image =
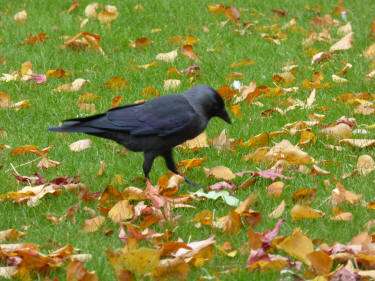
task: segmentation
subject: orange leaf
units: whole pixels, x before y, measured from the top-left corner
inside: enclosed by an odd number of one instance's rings
[[[150,96],[153,97],[158,97],[159,95],[159,91],[154,88],[153,86],[151,86],[144,88],[142,91],[143,98],[144,97]]]
[[[284,183],[280,181],[276,182],[274,182],[267,187],[267,191],[268,195],[273,196],[271,197],[277,198],[281,196],[283,188],[284,188]]]
[[[181,43],[184,45],[197,45],[198,43],[198,39],[192,35],[188,35],[184,41]]]
[[[230,106],[230,110],[236,117],[241,118],[242,118],[242,114],[240,105],[238,104],[236,105]]]
[[[291,198],[293,203],[300,203],[298,204],[308,205],[312,203],[315,199],[315,195],[317,191],[317,189],[298,189],[298,190],[294,192]]]
[[[116,89],[121,90],[125,88],[125,87],[129,87],[129,85],[127,81],[123,78],[121,77],[111,77],[105,84],[106,86],[113,90]]]
[[[226,17],[232,21],[235,25],[239,25],[238,24],[240,20],[240,13],[238,9],[234,7],[226,7],[224,11]]]
[[[250,59],[245,59],[245,60],[238,62],[239,63],[234,62],[230,65],[232,68],[243,67],[241,66],[246,66],[250,65],[255,64],[254,60]]]
[[[136,39],[136,40],[132,45],[131,43],[130,47],[138,49],[143,49],[147,48],[151,44],[151,40],[149,38],[145,37],[144,38],[140,38]]]
[[[121,101],[123,97],[124,96],[119,95],[121,96],[116,96],[112,99],[110,108],[113,109],[111,108],[115,108],[119,106]]]
[[[217,4],[215,5],[206,5],[207,9],[211,12],[213,16],[218,16],[219,13],[224,13],[225,8],[224,8],[223,4]]]
[[[255,250],[262,247],[262,242],[261,238],[258,234],[253,231],[253,230],[249,225],[248,230],[248,241],[250,248],[251,249]]]
[[[22,146],[14,149],[9,152],[10,155],[19,155],[23,153],[28,154],[26,153],[31,153],[31,150],[37,150],[38,148],[37,146],[27,145],[26,146]]]
[[[320,275],[327,274],[330,272],[333,265],[333,261],[332,258],[322,251],[314,251],[308,254],[307,253],[307,257],[311,263],[311,265]]]
[[[201,62],[200,61],[197,54],[193,51],[193,47],[190,45],[183,45],[181,49],[181,53],[186,56],[192,59],[197,62]]]
[[[212,223],[213,215],[211,211],[207,210],[204,210],[196,214],[195,215],[193,219],[194,222],[199,222],[204,225],[211,225]]]
[[[8,93],[4,92],[1,92],[0,90],[0,108],[5,108],[9,106],[10,99],[10,95]]]
[[[99,279],[95,272],[88,272],[84,267],[82,262],[78,261],[72,261],[67,265],[66,270],[67,270],[66,279],[68,281],[76,281],[80,280],[84,281],[98,281]]]

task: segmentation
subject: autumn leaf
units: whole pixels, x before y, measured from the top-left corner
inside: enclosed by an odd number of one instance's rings
[[[103,216],[98,216],[88,219],[86,219],[83,224],[81,233],[83,233],[83,231],[88,232],[95,232],[99,230],[100,226],[104,223],[105,219],[105,217]]]
[[[169,63],[173,62],[177,57],[178,55],[177,49],[176,49],[172,51],[167,53],[161,53],[157,54],[156,59],[157,60],[163,61]]]
[[[132,205],[130,205],[128,200],[123,200],[118,202],[109,210],[108,216],[113,222],[118,223],[124,220],[130,219],[132,218],[134,214]]]
[[[204,171],[207,177],[214,177],[219,179],[230,180],[234,179],[236,176],[228,167],[222,166],[218,166],[210,169],[207,168],[203,168]]]
[[[194,51],[192,45],[183,45],[181,49],[181,53],[186,56],[192,59],[197,62],[201,62],[200,61],[197,54]]]
[[[113,90],[122,90],[126,87],[129,87],[129,84],[124,78],[120,77],[112,77],[105,83],[105,87],[106,86]]]

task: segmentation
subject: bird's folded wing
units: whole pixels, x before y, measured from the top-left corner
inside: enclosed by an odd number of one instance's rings
[[[106,116],[108,119],[117,130],[121,130],[128,131],[131,135],[140,136],[150,135],[167,136],[182,130],[192,122],[196,114],[190,105],[186,101],[184,97],[177,95],[168,95],[140,105],[118,108],[109,111]]]

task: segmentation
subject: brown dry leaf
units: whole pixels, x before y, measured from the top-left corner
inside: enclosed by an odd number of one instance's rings
[[[237,63],[238,62],[233,62],[230,66],[232,67],[230,68],[235,68],[245,66],[251,65],[256,63],[254,61],[253,59],[246,59],[244,60],[243,60]]]
[[[357,165],[357,169],[361,175],[366,176],[372,173],[375,169],[375,163],[374,161],[370,155],[362,155],[358,158]]]
[[[375,57],[375,43],[373,43],[373,44],[369,46],[369,47],[365,52],[365,56],[369,59],[374,59]]]
[[[94,100],[98,99],[99,97],[98,95],[86,92],[82,93],[78,99],[77,103],[84,103]]]
[[[197,62],[201,62],[200,61],[197,54],[194,51],[192,46],[190,45],[183,45],[181,49],[181,53],[186,56],[192,59]]]
[[[168,53],[161,53],[157,54],[156,59],[157,60],[158,60],[170,63],[174,61],[177,58],[178,54],[177,49],[174,50]]]
[[[229,19],[236,25],[238,25],[240,20],[240,13],[238,9],[234,7],[225,7],[224,12],[225,16]]]
[[[330,139],[339,140],[350,138],[352,137],[352,131],[350,126],[344,123],[338,123],[340,124],[331,127],[327,127],[327,128],[321,130],[320,133]]]
[[[219,150],[231,149],[232,148],[231,144],[233,140],[233,139],[226,136],[226,131],[227,130],[223,129],[220,134],[219,137],[215,136],[213,138],[212,142],[212,146]]]
[[[213,177],[218,179],[231,180],[235,178],[236,176],[230,169],[224,166],[217,166],[210,169],[204,167],[203,169],[205,174],[206,174],[206,177]]]
[[[278,218],[283,215],[283,214],[285,210],[285,200],[282,200],[282,201],[268,216],[269,218],[273,218],[274,219]]]
[[[228,73],[225,77],[226,80],[230,80],[234,81],[235,80],[239,80],[244,79],[244,75],[242,73],[236,72],[232,72]]]
[[[295,83],[295,76],[290,72],[285,72],[283,73],[277,74],[272,76],[272,81],[276,84],[278,85],[281,84],[281,86],[286,87],[291,85]]]
[[[42,159],[38,162],[37,167],[38,168],[44,170],[48,169],[52,167],[56,167],[62,165],[62,163],[60,162],[49,159],[45,158],[47,157],[42,157]]]
[[[107,5],[104,8],[104,10],[100,12],[97,16],[97,18],[101,24],[111,23],[111,22],[117,18],[119,14],[116,7],[115,6]]]
[[[122,90],[126,87],[129,87],[129,84],[124,78],[120,77],[112,77],[105,83],[105,87],[106,86],[113,90]]]
[[[279,181],[275,182],[274,182],[267,187],[267,194],[272,197],[275,198],[277,198],[281,196],[283,188],[284,188],[285,184],[283,182]]]
[[[167,79],[169,80],[164,80],[164,89],[167,90],[174,90],[180,87],[181,83],[181,81],[180,80],[172,79]]]
[[[144,88],[142,91],[142,96],[145,97],[149,96],[154,97],[158,97],[159,95],[159,91],[152,86],[151,86]]]
[[[293,203],[297,203],[305,205],[310,205],[315,199],[315,195],[317,191],[317,189],[298,189],[298,190],[294,192],[291,198],[291,199]]]
[[[12,228],[13,229],[11,229],[0,231],[0,242],[16,240],[17,239],[26,236],[26,233],[24,233]]]
[[[4,92],[1,92],[0,90],[0,108],[7,108],[9,106],[10,102],[10,95],[8,93]]]
[[[78,152],[87,149],[91,147],[91,143],[92,143],[91,139],[84,139],[75,142],[69,145],[70,150],[76,152]]]
[[[326,215],[322,212],[318,210],[312,208],[308,206],[302,205],[296,205],[291,209],[290,213],[293,219],[293,220],[306,219],[314,219],[322,217]]]
[[[275,162],[279,160],[284,160],[289,163],[292,164],[302,164],[313,163],[313,158],[305,152],[304,153],[301,149],[296,146],[292,145],[289,141],[290,140],[283,140],[279,143],[278,143],[267,152],[265,156],[265,159],[270,162]]]
[[[251,158],[253,161],[254,165],[258,166],[262,161],[266,161],[266,156],[270,149],[269,147],[260,147],[262,148],[258,148],[254,153],[247,154],[249,155],[245,155],[241,158],[245,161],[249,161]]]
[[[308,254],[307,253],[307,257],[311,263],[311,265],[317,272],[319,274],[324,275],[322,274],[327,274],[330,272],[333,265],[333,259],[323,251],[314,251]]]
[[[207,140],[207,136],[205,131],[203,132],[194,138],[186,141],[182,144],[178,147],[187,148],[194,151],[201,149],[199,148],[209,147]]]
[[[110,108],[112,108],[110,109],[118,107],[120,105],[121,101],[123,98],[123,96],[119,95],[120,96],[116,96],[112,98],[112,99]]]
[[[337,182],[336,187],[336,188],[332,190],[330,199],[331,203],[335,206],[347,202],[351,204],[358,204],[363,196],[360,194],[356,194],[350,191],[345,189],[345,188],[342,184],[338,183]]]
[[[331,46],[329,50],[330,52],[334,52],[340,50],[346,50],[352,48],[352,44],[354,39],[354,32],[351,32],[346,35],[341,39],[333,45]]]
[[[81,234],[84,232],[96,232],[104,222],[105,221],[105,217],[103,216],[98,216],[88,219],[85,220],[83,225],[82,230],[80,233]]]
[[[118,202],[111,208],[111,209],[108,214],[108,216],[113,222],[118,223],[119,223],[124,220],[127,220],[132,218],[134,214],[133,207],[134,206],[130,205],[128,200],[122,200]]]
[[[97,16],[97,12],[95,11],[99,8],[99,4],[97,3],[92,3],[88,5],[87,5],[85,9],[85,14],[87,18],[96,18]]]
[[[327,88],[331,87],[330,83],[326,82],[327,83],[321,83],[324,77],[324,74],[321,72],[315,72],[311,81],[306,79],[303,79],[303,83],[302,84],[303,88],[308,89],[312,89],[317,88],[315,89]]]
[[[195,215],[193,219],[194,222],[199,222],[203,225],[208,225],[209,227],[212,223],[213,217],[213,213],[209,210],[204,210],[196,214]]]
[[[64,43],[64,45],[62,49],[70,48],[74,50],[81,50],[85,48],[85,47],[89,47],[95,50],[98,50],[103,56],[105,55],[103,50],[100,45],[101,37],[101,35],[84,32],[80,32]],[[82,35],[83,40],[79,40],[78,38],[81,37]]]
[[[310,266],[312,264],[311,263],[307,256],[309,254],[314,250],[313,244],[311,240],[307,235],[300,231],[300,228],[298,228],[294,230],[293,234],[287,237],[278,244],[277,243],[278,248],[279,248],[285,251],[285,252],[301,261]]]
[[[214,17],[218,16],[218,14],[224,13],[225,9],[226,8],[222,5],[224,4],[218,4],[214,5],[206,5],[207,9],[211,12]]]
[[[151,42],[151,40],[149,38],[145,37],[141,38],[138,38],[134,43],[130,44],[130,47],[138,49],[144,49],[150,46]]]
[[[243,117],[241,110],[241,108],[239,104],[235,105],[229,107],[230,110],[236,117],[241,118]]]
[[[338,214],[331,218],[330,219],[330,220],[335,221],[352,221],[353,217],[352,213],[348,212],[345,212]]]
[[[310,172],[310,176],[328,175],[332,174],[330,172],[323,169],[314,164],[313,164]]]
[[[192,35],[188,35],[182,43],[184,45],[197,45],[199,42],[199,40],[195,37]]]
[[[238,90],[237,89],[233,90],[227,85],[222,85],[217,91],[220,95],[225,101],[230,101],[234,96],[238,94]]]
[[[340,144],[345,144],[356,147],[360,148],[364,148],[374,146],[375,144],[375,140],[373,139],[342,139],[341,141],[340,139]]]
[[[80,261],[72,261],[67,265],[66,269],[67,273],[66,276],[66,280],[69,281],[87,280],[88,281],[99,281],[99,279],[95,272],[88,272],[84,267],[83,263]]]

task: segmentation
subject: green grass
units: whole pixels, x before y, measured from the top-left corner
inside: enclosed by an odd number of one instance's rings
[[[90,20],[83,31],[100,34],[105,57],[92,50],[79,52],[61,49],[64,35],[73,36],[81,31],[79,19],[84,18],[84,9],[91,1],[82,0],[78,8],[69,14],[60,12],[69,8],[70,3],[66,1],[9,1],[9,12],[4,5],[0,10],[0,54],[6,58],[6,64],[0,65],[0,73],[10,73],[19,69],[23,62],[30,61],[36,74],[60,67],[73,74],[64,79],[50,78],[42,86],[31,82],[0,82],[0,91],[9,93],[13,102],[29,99],[31,107],[17,111],[10,109],[0,109],[0,128],[6,131],[9,136],[0,139],[0,143],[9,145],[12,149],[22,145],[35,145],[41,148],[54,145],[47,158],[62,162],[62,166],[41,171],[36,166],[37,162],[16,168],[19,174],[31,176],[35,170],[48,179],[69,175],[78,175],[91,191],[103,191],[116,174],[121,174],[128,184],[117,187],[121,190],[130,184],[144,188],[144,183],[134,179],[144,176],[141,168],[143,157],[141,153],[126,153],[118,144],[108,145],[110,141],[93,137],[92,148],[78,153],[70,152],[68,144],[88,136],[81,134],[70,134],[64,137],[47,131],[47,127],[56,125],[62,120],[82,115],[76,104],[78,97],[85,91],[101,96],[94,103],[98,113],[107,111],[114,96],[123,95],[122,105],[142,99],[142,89],[152,85],[164,95],[174,92],[164,90],[163,83],[170,65],[182,70],[196,63],[180,53],[173,64],[161,62],[155,67],[126,72],[130,66],[152,63],[158,53],[168,52],[181,46],[168,44],[169,37],[193,35],[199,39],[199,44],[193,47],[201,59],[199,84],[208,84],[217,90],[222,85],[232,83],[224,78],[229,72],[236,71],[244,74],[243,84],[247,84],[251,81],[272,87],[272,74],[281,73],[284,63],[293,61],[300,66],[295,78],[299,91],[289,97],[305,100],[311,92],[301,87],[303,78],[311,79],[314,72],[321,71],[325,74],[324,82],[331,82],[330,76],[340,71],[344,60],[354,65],[345,76],[350,82],[343,85],[332,84],[331,88],[318,90],[315,104],[330,106],[323,124],[332,123],[343,115],[353,117],[352,108],[331,100],[342,93],[373,92],[374,83],[365,81],[364,77],[371,69],[371,63],[362,54],[372,42],[368,36],[373,18],[375,2],[368,0],[343,3],[350,12],[348,17],[355,33],[353,48],[322,64],[311,65],[311,56],[305,54],[301,43],[308,33],[287,31],[287,39],[278,46],[261,38],[260,31],[251,30],[251,34],[243,36],[230,32],[236,28],[230,21],[222,28],[217,23],[225,20],[224,15],[214,18],[204,5],[217,2],[195,1],[100,1],[101,7],[107,4],[116,5],[120,14],[108,30],[96,20]],[[280,235],[290,235],[297,226],[312,238],[324,238],[329,244],[338,241],[345,244],[364,229],[364,224],[375,215],[366,208],[345,204],[342,209],[353,213],[353,222],[329,222],[333,207],[325,202],[331,191],[324,188],[323,180],[329,179],[333,188],[333,180],[355,169],[358,156],[362,154],[375,155],[372,149],[358,149],[347,147],[341,152],[333,152],[323,148],[327,141],[318,134],[320,128],[312,127],[313,132],[318,135],[317,144],[302,149],[318,160],[334,160],[326,165],[318,165],[331,172],[330,176],[311,177],[300,173],[285,172],[289,176],[295,176],[294,180],[284,180],[286,186],[280,199],[274,200],[267,196],[266,189],[271,180],[261,179],[246,190],[239,190],[234,196],[243,201],[251,192],[260,194],[252,207],[263,214],[263,220],[254,230],[260,232],[273,228],[276,221],[266,216],[284,199],[288,207],[282,217],[287,221],[281,228]],[[30,208],[23,204],[0,203],[0,230],[11,228],[22,230],[21,225],[34,225],[26,231],[27,236],[17,241],[31,242],[40,245],[42,252],[49,252],[67,244],[93,255],[93,259],[84,265],[89,271],[95,270],[100,280],[115,280],[114,273],[105,254],[107,248],[115,249],[124,246],[118,238],[119,225],[106,219],[105,227],[115,230],[113,235],[105,237],[101,231],[79,236],[83,223],[89,216],[82,208],[86,206],[96,209],[98,203],[88,204],[80,201],[75,194],[63,193],[60,197],[48,196],[36,207]],[[308,118],[315,109],[296,109],[283,116],[277,113],[263,119],[261,112],[276,106],[288,95],[276,98],[259,98],[265,107],[241,104],[242,120],[232,115],[233,125],[212,119],[206,132],[210,139],[225,129],[229,137],[246,140],[260,133],[280,130],[283,125]],[[251,1],[223,1],[224,5],[250,9],[242,14],[241,21],[259,21],[256,26],[282,25],[297,16],[297,26],[307,31],[312,30],[308,23],[314,18],[313,12],[304,9],[304,5],[321,6],[321,16],[330,12],[337,5],[335,1]],[[201,210],[215,210],[215,217],[227,215],[228,207],[220,201],[201,201],[193,203],[196,209],[178,209],[173,212],[183,216],[171,240],[203,240],[216,233],[217,245],[229,240],[237,250],[247,241],[247,222],[237,235],[225,235],[208,227],[196,229],[190,220]],[[226,166],[235,172],[258,169],[252,163],[242,161],[240,157],[254,150],[245,148],[219,153],[212,147],[195,152],[175,150],[176,161],[207,156],[205,167]],[[293,221],[289,213],[293,206],[291,195],[299,188],[318,188],[317,197],[311,206],[327,213],[322,219]],[[11,156],[6,148],[0,154],[0,194],[17,190],[17,181],[7,170],[35,159],[36,155]],[[232,259],[214,251],[215,255],[211,263],[199,268],[191,268],[188,280],[194,280],[221,270],[223,265],[246,265],[248,254],[239,253]],[[365,201],[373,201],[374,173],[366,177],[356,176],[347,178],[342,182],[347,189],[362,194]],[[221,280],[278,280],[279,273],[242,271],[233,275],[218,275]],[[63,214],[69,207],[79,202],[81,207],[77,213],[75,225],[68,220],[56,226],[46,219],[45,213]],[[79,92],[57,93],[52,90],[77,78],[91,80]],[[129,82],[130,88],[112,91],[103,85],[112,77],[123,77]],[[187,175],[194,181],[206,186],[219,181],[206,178],[201,168],[193,168]],[[18,45],[30,35],[45,32],[50,40],[33,45]],[[159,158],[154,164],[150,176],[153,183],[167,171],[163,161]],[[145,36],[152,40],[151,46],[145,50],[137,50],[129,47],[130,42]],[[28,14],[27,23],[20,25],[14,22],[13,15],[24,8]],[[270,9],[286,9],[290,12],[285,18],[272,19]],[[236,69],[231,69],[230,64],[252,58],[256,64]],[[374,124],[373,116],[355,115],[358,124]],[[296,145],[300,136],[288,136],[271,138],[271,145],[286,138]],[[311,47],[319,51],[327,51],[333,43],[317,42]],[[182,77],[178,92],[187,91],[190,87],[188,77]],[[102,159],[107,165],[102,177],[96,177]],[[185,194],[193,188],[183,182],[178,193]],[[64,280],[65,270],[60,269],[50,274]],[[133,7],[138,4],[144,5],[145,13],[133,12]],[[207,52],[206,48],[215,48],[219,43],[222,50],[218,52]],[[333,38],[338,39],[335,26],[330,33]],[[263,13],[263,17],[249,15],[255,11]],[[152,28],[162,28],[160,33],[151,33]],[[245,179],[237,177],[234,182],[239,185]],[[200,25],[206,26],[210,31],[204,33]],[[153,226],[154,231],[164,231],[159,226]],[[372,131],[365,138],[375,138]],[[44,280],[40,275],[36,280]],[[194,31],[187,27],[194,26]]]

